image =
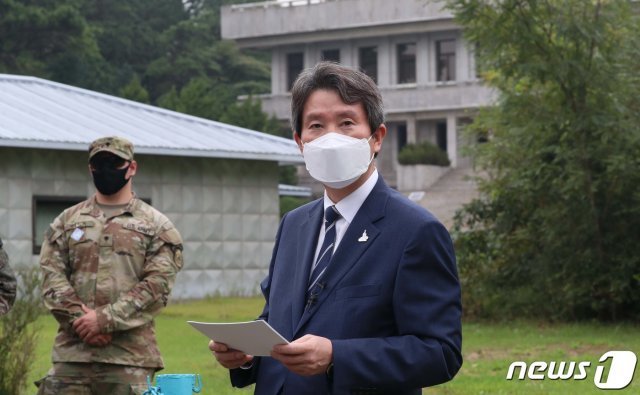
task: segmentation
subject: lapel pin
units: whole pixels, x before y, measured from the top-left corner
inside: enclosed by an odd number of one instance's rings
[[[368,236],[366,232],[366,230],[364,230],[362,235],[358,240],[358,242],[366,242],[368,240]]]

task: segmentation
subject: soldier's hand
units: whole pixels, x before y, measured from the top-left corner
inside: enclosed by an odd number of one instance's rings
[[[73,321],[73,328],[76,332],[85,342],[89,339],[100,333],[100,328],[97,320],[97,316],[95,311],[82,304],[82,308],[85,313],[83,316]]]
[[[101,347],[103,347],[111,343],[112,339],[112,335],[110,334],[98,334],[83,341],[86,343],[92,346]]]
[[[233,349],[228,348],[227,344],[211,341],[209,342],[209,348],[212,352],[219,363],[226,368],[230,369],[234,369],[250,363],[253,361],[253,356],[245,354],[243,352]]]

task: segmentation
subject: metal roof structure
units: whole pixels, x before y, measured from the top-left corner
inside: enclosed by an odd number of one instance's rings
[[[134,145],[136,153],[159,155],[277,161],[283,163],[302,163],[303,159],[296,144],[291,140],[231,125],[192,116],[88,90],[32,77],[0,74],[0,146],[30,148],[86,151],[90,142],[102,136],[118,135],[129,139]]]

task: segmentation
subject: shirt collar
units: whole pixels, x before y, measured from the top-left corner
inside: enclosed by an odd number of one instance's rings
[[[99,207],[97,201],[95,193],[89,200],[88,205],[84,209],[80,211],[82,215],[83,214],[87,214],[93,216],[97,218],[101,215],[102,211]],[[138,203],[138,198],[135,192],[132,192],[132,197],[127,204],[119,213],[113,216],[120,215],[124,213],[128,213],[133,215],[133,213],[137,207]]]
[[[376,184],[379,177],[377,169],[376,168],[364,184],[343,199],[339,202],[335,204],[336,208],[342,217],[349,223],[351,223],[360,208]],[[325,191],[324,196],[324,209],[325,209],[334,204]]]

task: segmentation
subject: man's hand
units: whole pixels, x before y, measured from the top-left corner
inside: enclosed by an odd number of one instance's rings
[[[332,344],[329,339],[312,335],[306,335],[288,344],[276,345],[272,351],[271,356],[280,362],[291,371],[299,375],[307,376],[325,373],[333,358],[332,351]]]
[[[209,348],[212,352],[219,363],[224,367],[228,369],[233,369],[238,368],[244,365],[253,361],[253,356],[245,354],[243,352],[228,348],[227,344],[221,343],[217,343],[213,341],[210,341]]]
[[[99,334],[94,336],[87,339],[83,339],[84,342],[92,346],[101,347],[103,347],[111,343],[112,339],[112,335],[110,334]]]
[[[73,321],[73,328],[76,332],[84,341],[88,343],[88,339],[90,339],[99,334],[100,334],[100,328],[97,319],[96,311],[89,308],[83,304],[82,309],[85,314],[81,317]]]

